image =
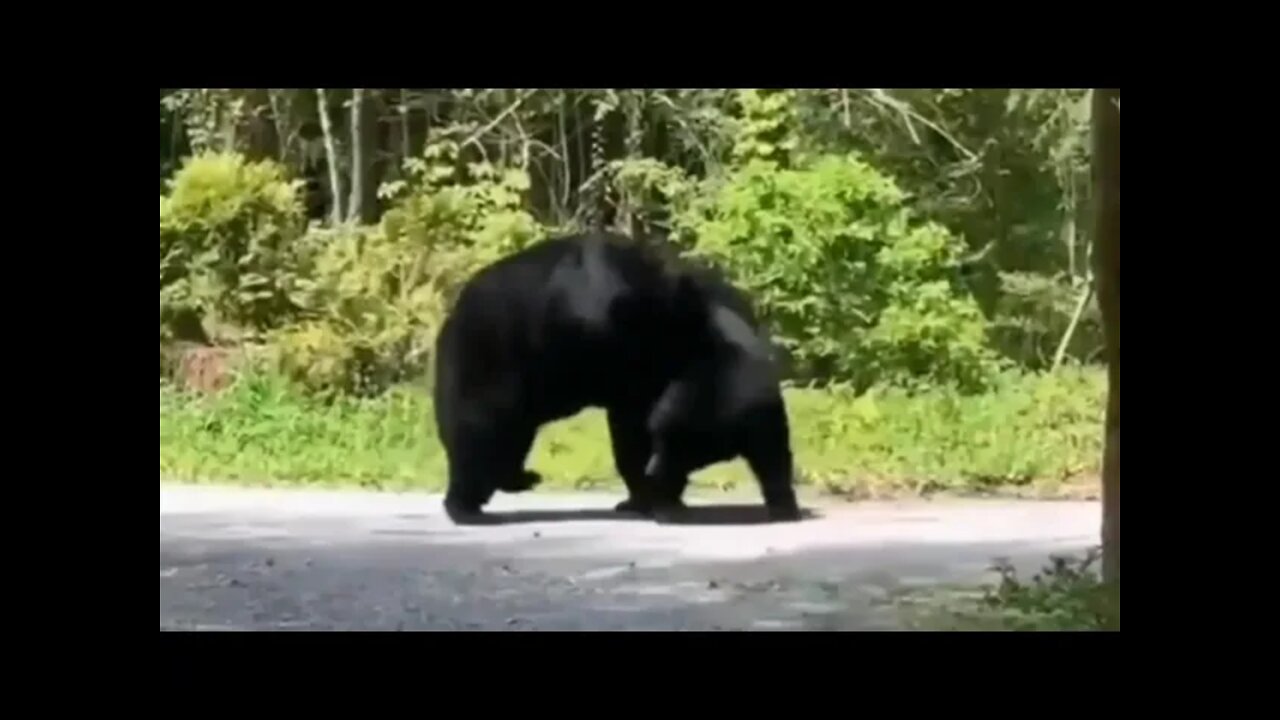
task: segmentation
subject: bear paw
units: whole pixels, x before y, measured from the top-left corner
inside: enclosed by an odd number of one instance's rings
[[[770,522],[794,522],[802,519],[802,513],[798,506],[793,504],[771,506],[767,507],[767,516]]]
[[[507,493],[515,493],[524,492],[532,489],[538,485],[542,480],[541,476],[536,472],[528,470],[523,470],[514,477],[508,478],[503,482],[499,484],[498,488]]]
[[[615,506],[615,511],[621,513],[626,513],[637,514],[647,516],[651,514],[652,510],[650,503],[633,497],[629,497]]]
[[[687,518],[686,512],[687,508],[681,501],[674,503],[665,503],[653,509],[653,518],[659,524],[678,524],[685,521]]]
[[[495,519],[491,516],[484,514],[480,508],[464,502],[458,502],[451,499],[446,499],[443,504],[446,516],[456,525],[476,525],[495,524]]]

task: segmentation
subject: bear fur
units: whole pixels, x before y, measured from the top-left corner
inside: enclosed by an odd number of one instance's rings
[[[653,449],[645,470],[655,514],[662,520],[676,520],[683,505],[681,499],[690,474],[715,463],[744,458],[758,480],[771,521],[799,520],[800,514],[793,487],[793,462],[785,404],[781,393],[780,372],[769,341],[763,336],[746,300],[717,278],[702,282],[708,307],[709,339],[681,376],[671,382],[655,403],[647,422]]]
[[[725,450],[692,451],[689,423],[743,414],[711,436],[732,444],[754,437],[786,438],[785,415],[752,397],[724,401],[721,410],[706,416],[702,404],[685,399],[703,396],[705,385],[716,399],[733,397],[732,387],[756,388],[769,382],[742,380],[758,367],[728,342],[724,318],[716,314],[733,293],[726,283],[686,270],[654,248],[613,233],[593,232],[542,241],[479,270],[462,288],[436,342],[434,401],[438,434],[447,456],[449,479],[444,505],[447,515],[458,524],[486,522],[482,509],[497,490],[514,493],[532,489],[541,479],[523,466],[540,426],[594,406],[606,410],[616,468],[630,493],[618,510],[651,513],[679,482],[672,473]],[[758,459],[772,481],[790,462],[789,449],[783,458]],[[656,427],[671,449],[655,456],[651,433]],[[779,426],[747,433],[740,428],[769,421]],[[785,493],[768,489],[764,495],[786,505]],[[654,416],[659,397],[670,397],[662,414]],[[660,481],[667,492],[654,495]],[[657,460],[652,478],[645,471]]]

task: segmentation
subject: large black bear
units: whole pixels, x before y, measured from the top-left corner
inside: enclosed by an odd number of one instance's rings
[[[714,397],[732,396],[732,386],[759,388],[760,381],[743,382],[757,365],[739,361],[742,353],[726,352],[726,336],[742,328],[724,320],[724,306],[732,306],[732,289],[713,275],[687,271],[651,247],[611,233],[596,232],[547,240],[502,259],[477,272],[464,286],[437,339],[434,401],[439,437],[448,457],[449,477],[444,506],[449,517],[458,524],[486,522],[482,510],[495,491],[520,492],[536,486],[540,477],[523,467],[539,427],[592,406],[606,409],[616,467],[630,493],[618,510],[651,513],[657,504],[670,511],[678,504],[678,494],[653,490],[682,485],[675,468],[694,467],[708,455],[691,452],[687,424],[739,411],[753,423],[773,423],[773,428],[742,434],[740,421],[726,425],[735,441],[748,437],[771,437],[751,464],[766,471],[760,478],[773,516],[798,515],[788,473],[785,492],[778,485],[782,467],[790,467],[789,448],[778,457],[764,457],[786,434],[785,416],[750,398],[722,404],[722,411],[707,417],[699,404],[686,402],[691,388],[714,387]],[[650,425],[654,418],[670,449],[654,456]],[[653,413],[659,397],[670,397],[660,417]],[[724,374],[718,363],[728,358]]]

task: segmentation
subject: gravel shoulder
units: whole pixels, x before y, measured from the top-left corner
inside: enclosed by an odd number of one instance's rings
[[[689,498],[696,515],[690,524],[667,526],[615,516],[610,509],[620,498],[609,493],[499,495],[489,508],[507,520],[501,525],[454,527],[442,513],[439,495],[210,487],[160,484],[160,627],[164,630],[897,630],[898,617],[884,601],[893,592],[911,586],[982,581],[993,558],[1005,556],[1021,567],[1037,568],[1051,552],[1080,552],[1097,541],[1101,510],[1095,501],[951,500],[849,503],[809,501],[814,517],[795,524],[765,524],[756,499]]]

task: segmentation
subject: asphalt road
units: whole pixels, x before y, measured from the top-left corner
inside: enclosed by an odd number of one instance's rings
[[[766,524],[753,497],[736,506],[690,498],[696,509],[692,524],[668,526],[617,517],[609,510],[620,498],[606,493],[498,495],[490,509],[504,513],[505,525],[455,527],[443,516],[437,495],[160,486],[160,625],[162,630],[884,630],[898,628],[899,616],[883,601],[892,591],[913,585],[980,581],[998,555],[1033,570],[1053,552],[1078,552],[1097,542],[1100,514],[1098,503],[989,500],[818,505],[812,519],[790,524]]]

